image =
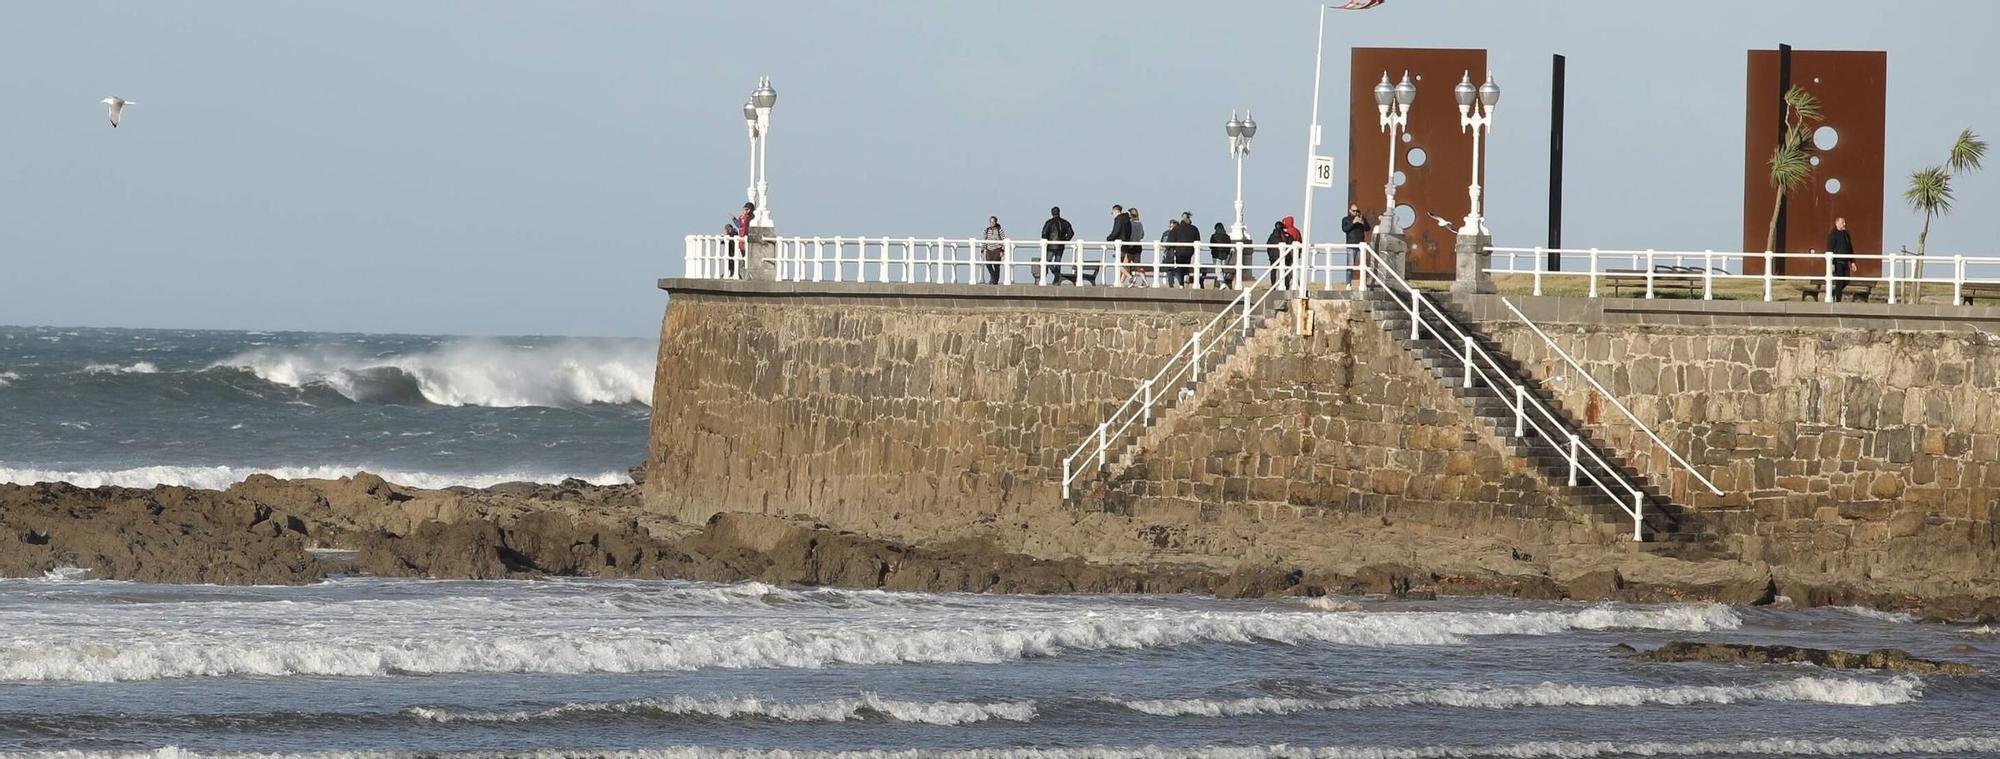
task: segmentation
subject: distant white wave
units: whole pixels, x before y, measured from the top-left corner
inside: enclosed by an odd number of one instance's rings
[[[400,471],[358,466],[237,467],[227,466],[154,466],[115,470],[61,470],[0,465],[0,484],[31,484],[43,482],[63,482],[83,487],[109,486],[143,488],[167,485],[206,489],[224,489],[259,473],[285,479],[334,479],[353,476],[361,470],[376,474],[393,483],[410,487],[432,489],[454,486],[485,487],[514,481],[554,483],[570,478],[581,479],[597,485],[626,484],[631,481],[627,474],[614,472],[584,473],[560,473],[519,471],[461,474]]]
[[[1884,681],[1810,677],[1800,677],[1792,680],[1741,686],[1589,686],[1548,683],[1526,687],[1452,687],[1396,693],[1376,693],[1336,699],[1254,698],[1227,700],[1190,699],[1174,700],[1111,700],[1125,708],[1156,716],[1224,717],[1415,706],[1503,709],[1530,707],[1612,707],[1662,705],[1732,704],[1747,701],[1796,702],[1859,706],[1876,706],[1909,703],[1921,696],[1921,682],[1911,677]]]
[[[570,718],[591,714],[645,714],[675,716],[707,716],[725,719],[760,718],[790,722],[839,722],[861,720],[875,714],[906,723],[952,726],[995,720],[1028,722],[1036,715],[1034,702],[1007,702],[988,704],[964,702],[918,702],[883,699],[871,693],[861,697],[813,702],[785,702],[754,698],[700,700],[684,697],[601,703],[574,703],[537,711],[495,712],[468,712],[426,707],[412,708],[405,713],[423,720],[445,723],[462,722],[501,722],[512,723]]]
[[[72,581],[85,579],[91,571],[90,569],[71,566],[64,566],[51,569],[44,573],[43,579],[47,581]]]
[[[20,379],[20,374],[10,371],[8,372],[0,372],[0,388],[8,387],[14,381]]]
[[[144,361],[140,361],[127,365],[121,365],[105,363],[93,363],[85,366],[83,372],[89,374],[155,374],[159,372],[157,365]]]
[[[769,750],[684,746],[645,750],[560,750],[446,753],[424,752],[328,752],[285,754],[199,752],[172,747],[148,751],[77,751],[0,754],[0,759],[340,759],[411,759],[436,756],[446,759],[817,759],[1594,759],[1601,757],[1668,756],[1680,757],[1758,755],[1801,757],[1976,754],[2000,751],[2000,736],[1956,737],[1830,738],[1807,737],[1681,742],[1554,741],[1483,745],[1375,746],[1099,746],[1048,748],[1014,747],[958,750],[929,749],[838,751]]]
[[[471,672],[580,673],[760,668],[817,668],[835,665],[992,664],[1080,651],[1163,649],[1205,642],[1390,646],[1463,644],[1474,636],[1555,634],[1610,625],[1623,628],[1698,631],[1733,628],[1741,622],[1727,607],[1705,604],[1651,609],[1599,608],[1582,611],[1499,613],[1115,613],[1107,611],[1045,620],[1017,619],[975,625],[962,621],[923,630],[900,618],[891,629],[877,625],[797,626],[680,630],[644,627],[512,630],[396,632],[371,625],[343,635],[294,640],[267,638],[141,638],[108,642],[45,641],[0,657],[0,681],[117,681],[216,676],[333,676],[360,677]],[[398,620],[419,618],[406,612]]]
[[[490,340],[470,338],[409,355],[370,356],[340,345],[314,349],[256,349],[239,354],[215,365],[249,372],[266,381],[291,387],[324,386],[355,402],[422,402],[450,406],[521,407],[561,407],[594,404],[651,404],[655,351],[651,344],[635,340],[566,340],[527,348]]]

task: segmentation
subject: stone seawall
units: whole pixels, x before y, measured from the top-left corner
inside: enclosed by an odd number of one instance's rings
[[[976,291],[910,286],[725,284],[676,280],[663,327],[646,495],[647,507],[689,522],[727,511],[808,517],[836,527],[914,543],[979,540],[1044,558],[1339,571],[1386,563],[1425,568],[1435,576],[1484,574],[1613,588],[1706,588],[1709,596],[1751,601],[1775,587],[1808,602],[1841,602],[1907,595],[1995,596],[2000,456],[1996,456],[1999,349],[1971,344],[1964,332],[1860,329],[1835,320],[1779,327],[1660,326],[1657,320],[1562,322],[1551,305],[1548,328],[1606,384],[1727,491],[1724,497],[1699,495],[1655,453],[1631,443],[1632,427],[1503,320],[1482,323],[1571,409],[1714,525],[1722,540],[1698,555],[1663,555],[1575,507],[1519,462],[1437,381],[1349,301],[1312,300],[1313,335],[1266,329],[1165,423],[1170,430],[1128,470],[1065,504],[1058,493],[1061,459],[1224,302],[1216,294],[1015,287]]]

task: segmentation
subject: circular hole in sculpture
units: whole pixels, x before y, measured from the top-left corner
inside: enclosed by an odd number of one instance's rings
[[[1405,143],[1409,143],[1413,140],[1413,136],[1407,132],[1403,132],[1401,135],[1401,141]]]
[[[1403,229],[1409,229],[1414,223],[1416,219],[1416,212],[1411,206],[1405,205],[1399,205],[1395,208],[1394,215],[1394,219],[1398,228]]]
[[[1814,167],[1819,166],[1821,162],[1821,158],[1815,155],[1809,157],[1809,164]]]
[[[1408,150],[1406,157],[1408,164],[1413,167],[1422,167],[1426,163],[1428,156],[1426,151],[1419,147],[1413,147]]]
[[[1393,174],[1392,181],[1395,186],[1400,187],[1407,183],[1407,177],[1405,173],[1401,171],[1398,171]]]
[[[1822,125],[1815,130],[1812,135],[1812,143],[1815,148],[1822,151],[1828,151],[1835,148],[1839,140],[1838,132],[1833,127]]]
[[[1841,181],[1837,178],[1831,178],[1825,181],[1825,189],[1828,194],[1838,194],[1841,189]]]

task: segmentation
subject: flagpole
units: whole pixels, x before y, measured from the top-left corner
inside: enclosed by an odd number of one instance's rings
[[[1324,44],[1324,25],[1327,6],[1323,2],[1319,4],[1318,33],[1316,47],[1311,122],[1308,134],[1308,157],[1305,181],[1305,198],[1302,212],[1301,247],[1296,264],[1308,258],[1311,250],[1314,191],[1312,168],[1318,154],[1317,150],[1321,143],[1321,128],[1319,114]]]

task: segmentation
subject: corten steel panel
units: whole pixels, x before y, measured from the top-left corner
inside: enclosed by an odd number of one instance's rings
[[[1428,214],[1435,214],[1458,226],[1469,211],[1468,187],[1472,180],[1472,134],[1462,131],[1453,90],[1469,70],[1475,84],[1485,81],[1486,50],[1454,49],[1356,48],[1351,52],[1350,85],[1350,138],[1348,150],[1348,199],[1372,217],[1379,217],[1386,199],[1384,189],[1388,176],[1389,137],[1381,128],[1373,91],[1386,70],[1395,84],[1407,70],[1419,88],[1407,128],[1408,140],[1397,144],[1397,166],[1406,179],[1397,189],[1397,204],[1414,209],[1414,221],[1406,229],[1410,239],[1409,265],[1412,276],[1428,279],[1452,279],[1455,275],[1455,235],[1433,223]],[[1425,155],[1424,165],[1414,168],[1408,159],[1411,149],[1421,149]],[[1333,216],[1336,220],[1345,216],[1344,206]]]
[[[1820,161],[1812,176],[1790,194],[1787,203],[1786,230],[1778,248],[1788,252],[1824,251],[1835,217],[1845,217],[1857,255],[1882,253],[1885,167],[1886,53],[1877,51],[1793,51],[1791,81],[1819,99],[1824,125],[1833,128],[1838,138],[1832,149],[1815,151]],[[1746,141],[1742,251],[1762,251],[1766,246],[1776,190],[1769,180],[1768,161],[1778,142],[1779,54],[1771,49],[1748,52],[1746,103]],[[1823,275],[1823,259],[1792,259],[1783,265],[1785,275]],[[1881,261],[1856,261],[1856,274],[1879,277]],[[1760,258],[1746,260],[1745,273],[1762,274],[1765,266]],[[1838,179],[1839,192],[1828,192],[1827,181]]]

